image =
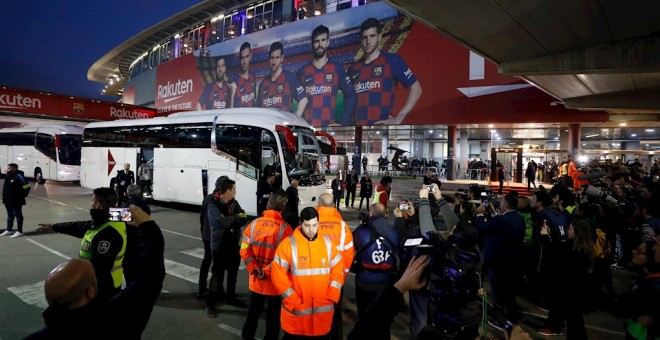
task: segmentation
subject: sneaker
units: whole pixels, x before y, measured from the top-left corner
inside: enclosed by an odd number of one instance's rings
[[[5,236],[12,235],[13,233],[13,231],[8,230],[4,231],[4,232],[0,234],[0,237]]]
[[[537,330],[537,334],[538,333],[545,336],[559,336],[563,335],[563,332],[561,330],[557,330],[550,328],[541,328]]]
[[[15,238],[20,237],[25,235],[21,232],[16,231],[18,232],[14,233],[11,237],[10,235],[10,238]]]
[[[217,312],[215,308],[211,307],[206,307],[206,316],[209,318],[216,318],[217,316]]]

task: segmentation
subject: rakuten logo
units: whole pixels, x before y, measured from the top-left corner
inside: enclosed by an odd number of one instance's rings
[[[282,102],[282,98],[280,97],[268,97],[263,99],[263,106],[268,107],[275,105],[281,104]]]
[[[178,79],[175,83],[170,83],[169,81],[164,85],[158,85],[157,94],[157,99],[162,100],[166,103],[179,98],[188,93],[193,92],[193,83],[192,79],[182,80]]]
[[[319,95],[332,92],[332,88],[330,86],[322,85],[313,85],[311,86],[307,86],[305,87],[306,91],[307,94],[312,95]]]
[[[254,93],[250,93],[241,96],[241,102],[243,103],[247,103],[255,99],[255,95]]]
[[[148,114],[140,112],[133,110],[128,110],[123,108],[117,109],[111,106],[110,111],[110,116],[112,117],[128,119],[142,119],[149,118]]]
[[[42,105],[41,100],[36,98],[24,97],[20,94],[17,94],[12,96],[5,94],[0,94],[0,108],[9,109],[13,108],[17,109],[20,108],[28,108],[41,109]]]
[[[355,89],[357,93],[359,93],[367,91],[374,89],[380,89],[381,85],[380,81],[363,81],[365,82],[360,82],[356,84],[355,85]]]

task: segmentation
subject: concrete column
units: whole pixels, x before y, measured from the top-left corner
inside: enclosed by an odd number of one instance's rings
[[[480,149],[480,159],[483,161],[485,161],[489,159],[490,152],[489,154],[489,152],[490,142],[486,141],[481,141],[480,143],[479,141]]]
[[[638,151],[642,149],[641,147],[641,143],[638,141],[628,141],[626,142],[621,142],[621,150],[623,150]],[[639,156],[639,153],[631,152],[632,153],[627,153],[626,152],[624,161],[632,161]]]
[[[386,129],[381,132],[380,136],[381,140],[382,155],[386,157],[391,161],[390,157],[389,156],[389,150],[386,149],[389,147],[389,133],[387,129]]]
[[[361,161],[362,155],[361,156],[362,149],[361,151],[362,135],[362,126],[355,126],[355,141],[354,148],[353,152],[354,152],[352,163],[353,166],[356,170],[356,175],[361,175],[362,169]]]
[[[560,127],[559,145],[557,149],[564,150],[568,150],[569,154],[570,153],[570,149],[568,148],[569,142],[569,140],[568,131],[564,131],[567,129],[561,128]]]
[[[448,151],[446,159],[447,161],[446,176],[447,180],[456,180],[456,158],[455,154],[457,142],[457,127],[453,125],[448,127],[447,135],[448,141]]]
[[[463,178],[467,178],[466,176],[467,164],[469,160],[469,151],[468,130],[466,129],[460,129],[460,157],[458,161],[459,167],[459,173],[458,177]]]
[[[581,148],[580,137],[580,124],[569,124],[568,141],[568,149],[569,153],[576,156]]]

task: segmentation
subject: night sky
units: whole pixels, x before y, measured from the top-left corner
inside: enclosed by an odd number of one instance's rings
[[[87,80],[87,72],[90,66],[108,52],[120,44],[153,25],[202,1],[199,0],[115,0],[111,1],[77,0],[34,0],[32,1],[2,1],[2,9],[0,13],[0,44],[2,48],[0,55],[0,86],[6,86],[109,101],[116,101],[117,97],[100,95],[105,85]]]

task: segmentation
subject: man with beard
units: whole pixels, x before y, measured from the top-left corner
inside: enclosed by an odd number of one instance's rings
[[[231,78],[232,88],[233,107],[254,107],[257,89],[255,74],[249,70],[251,58],[251,47],[249,43],[245,42],[240,47],[239,51],[240,71]]]
[[[256,102],[260,107],[280,109],[284,111],[291,111],[293,107],[293,99],[298,100],[298,105],[295,114],[301,117],[309,100],[305,96],[304,89],[292,73],[282,68],[284,57],[283,45],[279,42],[275,42],[270,46],[269,53],[270,74],[265,77],[260,84]]]
[[[302,116],[313,126],[350,125],[356,101],[356,92],[342,65],[329,60],[326,52],[330,44],[329,29],[322,24],[313,30],[311,42],[313,53],[313,60],[299,69],[297,75],[300,83],[304,88],[309,101]],[[338,90],[343,92],[343,113],[340,120],[336,118],[336,106]]]
[[[356,125],[365,125],[384,124],[388,125],[401,124],[420,98],[422,93],[422,87],[412,72],[399,55],[383,52],[379,48],[382,35],[382,28],[379,21],[374,18],[369,18],[362,23],[360,27],[361,45],[363,53],[362,58],[350,66],[347,72],[353,83],[357,94],[356,114],[355,121]],[[395,84],[401,82],[406,88],[410,89],[406,102],[398,113],[393,112],[395,97]]]
[[[197,110],[222,109],[232,107],[231,87],[225,80],[226,67],[224,58],[220,58],[216,61],[215,80],[205,86],[204,91],[200,97],[196,106]]]
[[[126,248],[127,240],[126,226],[124,222],[109,222],[109,208],[115,206],[117,202],[117,197],[114,190],[110,188],[98,188],[93,191],[90,213],[92,220],[87,221],[69,222],[50,224],[40,224],[36,231],[43,232],[53,231],[81,238],[80,257],[89,260],[94,268],[98,285],[98,298],[103,301],[117,294],[121,288],[123,273],[123,260]]]

